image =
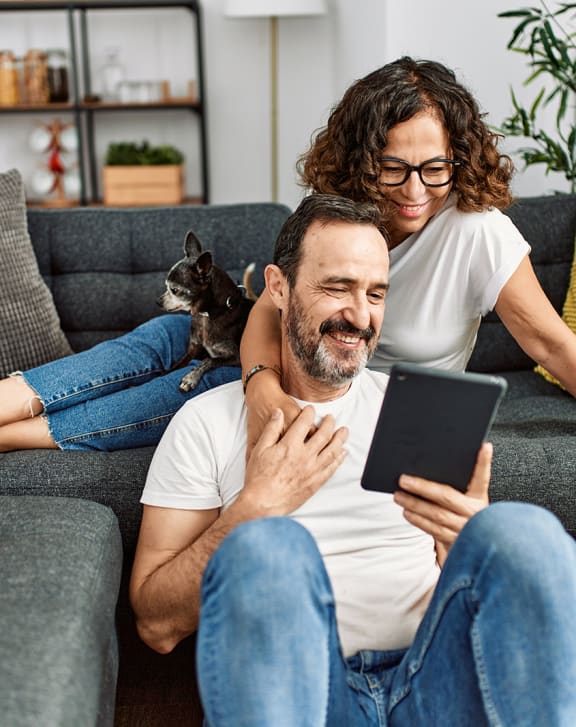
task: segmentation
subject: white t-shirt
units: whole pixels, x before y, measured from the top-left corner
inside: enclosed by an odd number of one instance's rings
[[[344,653],[348,656],[362,649],[402,649],[411,643],[428,603],[439,574],[432,538],[406,521],[391,495],[366,491],[361,488],[360,480],[388,378],[385,374],[364,370],[354,381],[345,395],[331,402],[314,404],[318,418],[330,413],[335,417],[337,426],[346,425],[350,430],[345,461],[325,485],[291,516],[307,528],[314,537],[324,560],[334,590],[339,633]],[[241,382],[232,382],[209,391],[187,402],[175,415],[160,442],[153,458],[141,502],[148,505],[188,509],[226,508],[233,502],[243,485],[245,469],[246,415]]]
[[[456,196],[451,195],[443,207],[422,230],[411,235],[390,252],[390,288],[387,294],[385,317],[377,350],[369,364],[370,368],[387,371],[395,362],[410,362],[453,371],[464,371],[472,352],[482,316],[492,310],[501,291],[531,248],[508,217],[496,209],[475,213],[463,213],[456,208]]]

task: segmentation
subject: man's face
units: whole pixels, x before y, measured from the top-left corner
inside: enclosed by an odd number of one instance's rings
[[[334,387],[346,386],[364,367],[375,349],[383,318],[388,277],[388,256],[386,242],[374,226],[342,222],[312,223],[303,241],[302,258],[297,273],[295,287],[289,292],[289,300],[284,314],[285,328],[288,345],[303,372],[319,383]]]

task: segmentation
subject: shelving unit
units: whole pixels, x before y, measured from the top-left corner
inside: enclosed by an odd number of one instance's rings
[[[104,0],[90,2],[76,1],[24,1],[18,2],[0,2],[0,12],[65,11],[67,16],[70,56],[71,103],[51,103],[43,105],[32,105],[0,106],[0,114],[32,114],[60,112],[69,112],[73,114],[78,137],[78,162],[81,190],[79,203],[83,205],[100,203],[98,192],[98,172],[95,149],[95,116],[100,113],[121,111],[135,113],[181,109],[195,115],[198,120],[197,140],[199,147],[201,194],[198,202],[209,203],[209,182],[204,67],[204,52],[202,12],[199,0],[155,2],[144,0],[139,2]],[[87,101],[83,100],[92,95],[88,29],[90,13],[105,10],[123,9],[134,10],[153,8],[183,8],[192,13],[196,56],[196,97],[191,99],[159,101],[147,103],[111,103]],[[88,195],[88,179],[92,194]]]

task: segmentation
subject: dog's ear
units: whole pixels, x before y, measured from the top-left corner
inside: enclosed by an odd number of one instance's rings
[[[192,230],[189,230],[186,235],[184,246],[184,250],[186,257],[195,258],[201,254],[202,250],[202,246],[200,240],[196,236]]]
[[[212,255],[208,250],[200,255],[194,264],[196,269],[201,276],[208,276],[211,272],[213,265]]]

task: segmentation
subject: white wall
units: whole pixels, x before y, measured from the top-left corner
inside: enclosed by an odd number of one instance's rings
[[[279,19],[279,199],[293,207],[302,195],[295,176],[295,158],[307,148],[311,133],[325,122],[330,109],[353,80],[402,54],[438,59],[450,65],[477,96],[489,122],[497,126],[511,111],[510,86],[529,99],[537,89],[522,92],[521,85],[527,74],[524,58],[505,49],[515,21],[497,18],[497,13],[523,3],[492,0],[475,3],[445,0],[328,0],[330,14],[320,17]],[[269,22],[264,19],[235,19],[224,17],[226,0],[203,0],[211,189],[211,201],[216,203],[270,200],[270,131]],[[194,54],[190,44],[190,19],[184,10],[148,10],[139,13],[138,33],[134,32],[133,14],[121,11],[105,12],[92,24],[92,61],[95,68],[102,64],[104,48],[110,44],[122,46],[128,78],[172,78],[175,93],[184,93],[186,79],[194,74]],[[151,143],[173,143],[187,153],[187,193],[198,194],[199,184],[194,118],[183,112],[158,112],[140,115],[116,112],[97,117],[98,158],[102,159],[109,141],[150,139]],[[0,13],[0,48],[9,48],[19,55],[32,46],[53,47],[66,44],[66,25],[59,13]],[[0,115],[0,170],[18,166],[27,178],[43,159],[29,151],[26,140],[35,123],[50,116]],[[560,175],[545,177],[539,168],[524,174],[519,168],[514,185],[516,194],[540,194],[567,187]],[[502,148],[510,152],[520,145],[519,139],[510,139]]]
[[[271,163],[270,158],[271,131],[270,108],[270,26],[268,19],[230,18],[224,16],[226,0],[204,0],[203,5],[206,24],[206,71],[208,92],[213,202],[262,200],[270,198]],[[331,16],[302,18],[288,17],[279,20],[278,97],[279,172],[279,199],[291,205],[301,196],[296,184],[295,159],[307,147],[311,133],[319,124],[333,98]]]

